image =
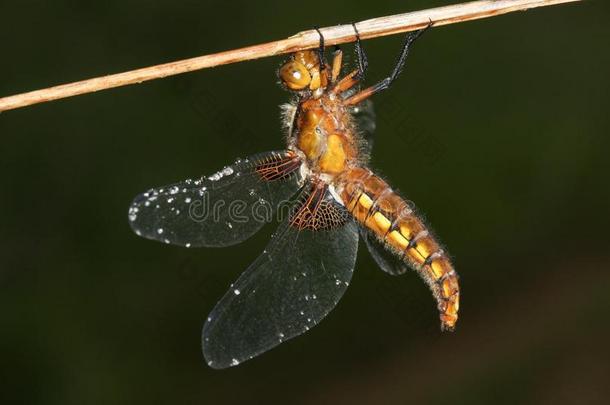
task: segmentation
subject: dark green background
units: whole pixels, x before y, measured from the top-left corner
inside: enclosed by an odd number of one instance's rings
[[[131,233],[126,217],[131,198],[148,188],[216,170],[239,156],[283,147],[278,105],[289,98],[276,84],[275,72],[281,57],[237,64],[0,114],[0,402],[4,404],[261,403],[598,403],[608,398],[610,224],[608,95],[610,90],[608,2],[597,0],[432,29],[416,44],[404,74],[390,91],[377,97],[378,130],[372,166],[419,207],[454,258],[462,283],[461,317],[455,334],[440,333],[435,305],[424,283],[413,273],[397,279],[380,271],[362,248],[352,283],[338,307],[314,330],[236,368],[217,372],[205,366],[200,349],[200,330],[207,313],[241,271],[261,252],[272,230],[271,226],[240,246],[223,249],[186,250],[144,240]],[[280,38],[315,25],[324,26],[446,4],[450,1],[323,2],[249,1],[105,1],[0,1],[0,31],[2,35],[0,96]],[[369,83],[382,77],[391,67],[402,40],[398,36],[364,42],[370,57]]]

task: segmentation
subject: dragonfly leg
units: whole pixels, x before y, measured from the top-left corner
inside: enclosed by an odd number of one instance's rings
[[[352,88],[359,83],[358,74],[358,69],[356,69],[351,72],[338,81],[334,86],[331,91],[336,94],[340,94]]]
[[[345,105],[354,105],[359,103],[365,99],[386,89],[394,82],[401,73],[404,67],[411,46],[415,40],[419,38],[422,34],[432,26],[431,22],[426,28],[407,34],[404,41],[402,49],[400,53],[396,64],[393,70],[389,76],[372,86],[367,88],[345,100]]]
[[[331,83],[335,83],[340,75],[342,66],[343,54],[341,48],[337,45],[334,46],[332,65],[331,63]]]
[[[368,67],[368,59],[364,50],[361,43],[361,38],[358,30],[355,23],[352,23],[356,36],[355,52],[357,57],[358,65],[359,79],[362,80]]]
[[[324,70],[326,68],[325,55],[325,44],[324,37],[319,28],[318,27],[314,27],[314,28],[317,32],[319,34],[319,38],[318,55],[319,61],[320,71]]]

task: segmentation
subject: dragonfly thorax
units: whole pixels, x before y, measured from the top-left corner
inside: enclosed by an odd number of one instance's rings
[[[355,145],[350,115],[340,102],[330,95],[326,94],[319,98],[306,100],[298,106],[294,126],[295,146],[302,152],[306,159],[308,167],[313,173],[329,175],[333,177],[346,170],[350,162],[357,158],[358,149]]]

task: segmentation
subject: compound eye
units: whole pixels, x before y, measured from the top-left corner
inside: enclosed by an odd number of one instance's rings
[[[294,61],[290,61],[282,66],[280,69],[279,74],[281,81],[289,88],[293,90],[301,90],[305,88],[310,84],[311,80],[311,76],[309,72],[306,67],[302,64],[298,62]]]

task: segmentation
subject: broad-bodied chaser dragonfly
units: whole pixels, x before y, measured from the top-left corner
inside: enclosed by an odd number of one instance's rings
[[[214,174],[150,190],[136,197],[129,210],[129,223],[138,235],[165,243],[188,247],[217,247],[234,245],[247,239],[269,221],[270,213],[277,214],[288,206],[285,218],[261,255],[245,270],[211,312],[203,328],[203,354],[212,368],[226,368],[252,358],[308,330],[319,322],[335,307],[347,288],[354,270],[359,237],[363,240],[379,267],[392,275],[402,274],[409,268],[414,269],[429,286],[437,302],[442,330],[453,330],[458,317],[459,297],[458,277],[449,259],[410,205],[367,166],[371,146],[366,134],[371,126],[372,112],[369,97],[389,87],[401,72],[411,45],[426,28],[407,35],[397,63],[391,75],[375,85],[358,90],[368,64],[355,24],[357,68],[342,77],[342,51],[336,46],[330,65],[325,61],[323,36],[320,32],[320,49],[295,52],[279,69],[278,74],[283,87],[295,94],[295,101],[283,108],[287,131],[287,148],[283,150],[258,154],[236,162]]]

